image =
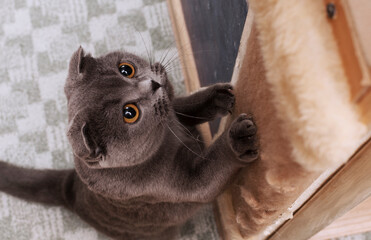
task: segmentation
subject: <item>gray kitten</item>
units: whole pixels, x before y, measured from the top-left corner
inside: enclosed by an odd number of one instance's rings
[[[258,158],[258,142],[254,122],[245,114],[240,115],[223,134],[206,149],[198,139],[199,134],[194,125],[212,120],[218,116],[226,115],[232,109],[235,100],[229,84],[215,84],[186,97],[174,98],[173,90],[163,66],[158,63],[152,65],[135,55],[123,52],[114,52],[99,58],[85,55],[81,46],[71,58],[68,77],[65,86],[65,91],[68,101],[69,126],[67,134],[73,150],[75,162],[75,169],[67,170],[41,170],[27,169],[0,162],[0,190],[17,197],[44,204],[65,206],[98,230],[116,239],[139,240],[172,239],[180,225],[185,222],[205,203],[213,201],[240,168]]]

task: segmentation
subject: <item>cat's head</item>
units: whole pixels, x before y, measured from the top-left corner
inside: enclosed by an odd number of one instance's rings
[[[98,58],[94,58],[90,55],[85,55],[81,46],[72,56],[69,67],[69,72],[65,87],[65,91],[68,102],[69,126],[67,134],[75,156],[86,163],[89,168],[107,168],[132,166],[142,163],[154,155],[159,148],[167,131],[166,124],[173,115],[171,104],[173,97],[173,89],[168,79],[164,68],[158,63],[151,65],[146,61],[135,55],[124,52],[114,52]]]

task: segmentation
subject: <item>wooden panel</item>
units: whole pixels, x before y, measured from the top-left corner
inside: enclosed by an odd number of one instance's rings
[[[367,66],[369,70],[369,73],[371,73],[371,43],[370,45],[371,37],[371,0],[356,0],[358,1],[350,0],[345,0],[347,6],[348,6],[351,17],[354,27],[354,32],[357,37],[359,41],[362,53],[366,61]]]
[[[175,37],[178,50],[179,51],[180,59],[182,65],[182,69],[185,80],[185,85],[188,92],[196,91],[200,88],[200,84],[197,69],[192,51],[185,50],[185,46],[190,46],[191,44],[186,25],[181,4],[181,0],[168,0],[167,2],[170,16]],[[187,51],[186,53],[183,51]]]
[[[310,240],[322,240],[354,234],[366,232],[371,231],[371,198],[368,198],[363,202],[335,221],[327,227],[311,238]]]
[[[356,153],[345,166],[340,169],[306,204],[294,214],[294,218],[286,223],[272,235],[269,239],[274,240],[292,240],[308,239],[338,218],[356,206],[371,195],[371,180],[370,176],[371,168],[371,139],[369,139]]]
[[[370,130],[371,128],[371,110],[370,112],[371,106],[371,92],[368,92],[361,100],[358,104],[359,108],[360,113],[361,111],[362,121],[368,124]]]
[[[365,67],[364,61],[360,51],[359,44],[357,40],[353,31],[353,24],[350,15],[348,11],[347,5],[343,5],[343,0],[323,0],[327,7],[328,4],[334,4],[335,8],[335,15],[332,17],[328,17],[328,20],[333,30],[333,33],[337,42],[340,54],[343,62],[345,73],[348,79],[350,85],[353,102],[358,102],[366,93],[370,87],[371,83],[368,77],[368,71]]]
[[[367,0],[344,0],[344,5],[348,11],[346,11],[349,21],[352,25],[352,31],[353,37],[358,44],[358,48],[356,48],[357,54],[360,60],[362,70],[365,76],[363,81],[365,86],[370,82],[371,70],[371,13],[371,1]],[[363,97],[359,100],[358,104],[360,112],[362,116],[362,120],[369,125],[370,130],[371,128],[371,111],[368,110],[371,108],[371,91],[370,87]]]

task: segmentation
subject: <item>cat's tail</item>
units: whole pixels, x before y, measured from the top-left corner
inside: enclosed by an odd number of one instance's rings
[[[25,200],[51,205],[62,205],[70,208],[71,201],[73,197],[73,184],[75,177],[75,170],[43,170],[29,169],[15,166],[0,160],[0,191]]]

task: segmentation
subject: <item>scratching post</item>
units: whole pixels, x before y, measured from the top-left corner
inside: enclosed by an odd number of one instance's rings
[[[233,78],[237,102],[231,118],[224,120],[225,127],[242,112],[253,114],[258,127],[261,144],[261,159],[253,163],[240,173],[236,182],[218,201],[226,239],[253,239],[263,238],[270,233],[263,231],[280,217],[284,220],[292,217],[293,211],[290,207],[309,185],[326,169],[335,168],[346,162],[360,144],[366,132],[366,127],[361,121],[352,103],[349,87],[335,40],[325,14],[325,5],[319,1],[290,1],[250,0],[249,5],[249,14],[245,27],[245,36],[242,40]]]
[[[261,160],[252,163],[240,172],[232,186],[228,189],[217,200],[219,220],[223,239],[307,239],[335,219],[371,194],[371,185],[366,177],[370,169],[369,165],[363,164],[368,161],[370,143],[362,145],[370,134],[371,115],[369,110],[371,105],[371,57],[369,45],[369,29],[366,25],[371,5],[367,0],[354,1],[348,0],[299,1],[291,0],[249,0],[249,9],[233,74],[232,81],[237,101],[232,116],[222,119],[219,133],[228,128],[231,121],[241,113],[253,114],[257,124],[261,147]],[[180,0],[174,1],[168,1],[178,39],[178,44],[187,40],[186,25],[183,18]],[[195,73],[194,59],[183,61],[185,76]],[[351,189],[342,186],[344,181],[361,183]],[[334,201],[345,193],[355,199],[342,198],[341,205]],[[331,211],[325,211],[319,206],[334,206]],[[195,82],[196,77],[186,78],[186,82]],[[313,208],[316,212],[307,217]],[[280,227],[289,218],[293,219]],[[300,226],[301,231],[292,231]],[[353,155],[359,147],[358,155]]]

